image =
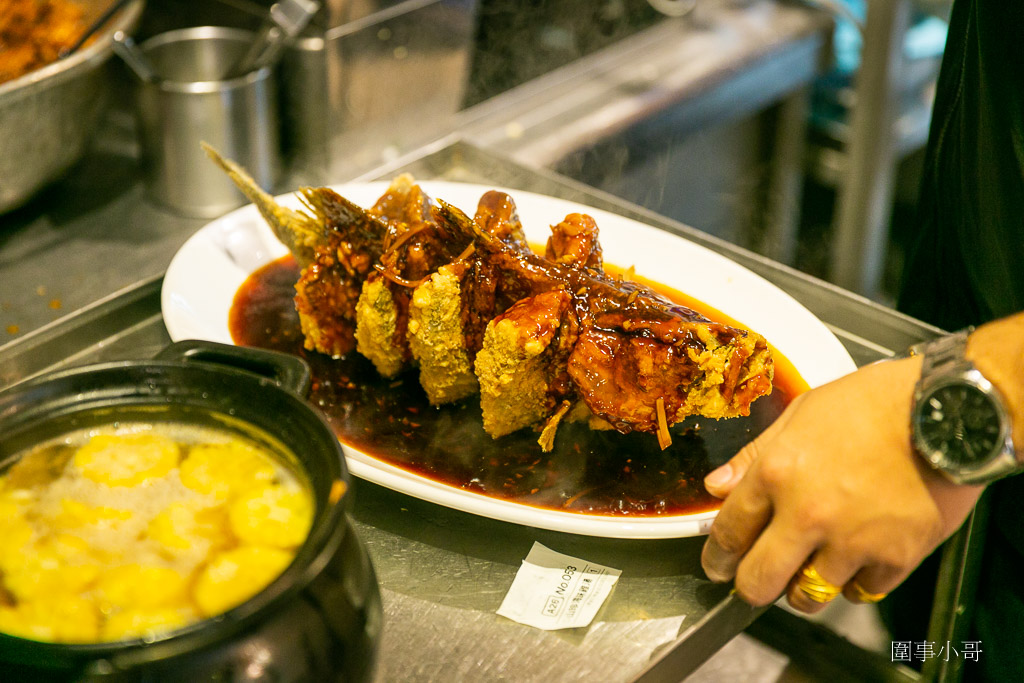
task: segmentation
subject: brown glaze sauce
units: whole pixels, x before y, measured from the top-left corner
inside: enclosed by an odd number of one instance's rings
[[[303,357],[311,364],[314,380],[309,398],[325,415],[342,442],[392,465],[444,484],[496,498],[547,509],[600,515],[661,516],[687,514],[716,509],[721,502],[708,494],[701,481],[709,471],[725,461],[778,417],[787,403],[807,387],[792,365],[776,352],[775,390],[752,404],[750,417],[723,420],[689,418],[671,429],[672,446],[660,451],[655,434],[593,431],[581,424],[561,424],[552,453],[543,453],[537,443],[538,434],[528,429],[493,441],[483,430],[478,396],[439,409],[429,406],[414,369],[388,381],[377,374],[371,363],[355,351],[338,360],[305,349],[292,299],[299,271],[292,256],[286,256],[253,273],[237,292],[229,316],[229,325],[235,344],[285,351]],[[632,277],[714,320],[735,325],[726,316],[663,286]]]

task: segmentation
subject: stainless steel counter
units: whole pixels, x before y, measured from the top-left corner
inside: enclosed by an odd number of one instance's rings
[[[354,487],[354,521],[369,550],[382,588],[385,622],[378,676],[380,681],[495,680],[549,681],[553,680],[678,681],[761,614],[730,596],[728,587],[709,583],[699,566],[701,538],[649,541],[592,538],[498,522],[427,503],[359,480]],[[727,255],[782,287],[830,325],[858,363],[870,362],[934,334],[931,328],[802,274],[554,174],[524,167],[513,161],[457,141],[447,141],[374,172],[373,177],[386,178],[403,169],[420,177],[483,182],[549,194],[611,210],[684,236]],[[168,340],[159,309],[160,276],[155,277],[0,348],[0,387],[53,367],[102,359],[150,357]],[[622,576],[608,603],[590,628],[549,633],[518,624],[494,614],[534,540],[560,552],[621,569]],[[153,220],[155,216],[122,197],[98,214],[110,220]],[[166,221],[154,223],[171,245],[183,225]],[[83,224],[102,242],[102,222],[94,216]],[[117,264],[96,264],[111,275],[118,273]]]
[[[140,281],[162,274],[174,253],[206,221],[184,218],[160,209],[143,198],[132,117],[124,110],[112,110],[99,130],[90,154],[63,179],[45,190],[24,207],[0,217],[0,344],[13,340]]]

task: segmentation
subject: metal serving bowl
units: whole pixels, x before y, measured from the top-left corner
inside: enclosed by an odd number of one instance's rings
[[[109,82],[105,66],[112,53],[112,35],[119,30],[127,32],[135,26],[143,9],[144,0],[135,0],[115,16],[91,43],[66,58],[42,67],[19,78],[0,84],[0,213],[16,208],[47,184],[58,177],[81,157],[109,98]],[[86,25],[99,16],[112,0],[78,0],[85,10]]]

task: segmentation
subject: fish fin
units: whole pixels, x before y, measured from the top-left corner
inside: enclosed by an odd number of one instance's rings
[[[303,212],[293,210],[278,204],[270,194],[264,191],[248,173],[237,163],[223,156],[209,144],[201,141],[202,148],[215,163],[222,168],[239,189],[257,208],[276,236],[295,256],[300,265],[304,266],[313,261],[313,252],[317,244],[323,242],[324,232],[314,219]]]

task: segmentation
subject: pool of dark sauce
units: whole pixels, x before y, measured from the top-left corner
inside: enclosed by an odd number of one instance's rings
[[[716,509],[720,502],[706,492],[701,479],[774,421],[791,398],[807,388],[791,364],[776,352],[775,390],[752,404],[750,416],[725,420],[689,418],[671,429],[672,445],[662,452],[654,434],[593,431],[582,424],[561,424],[552,453],[543,453],[537,443],[537,433],[527,429],[494,441],[483,431],[478,396],[441,408],[429,406],[414,369],[388,381],[377,374],[371,363],[355,351],[340,360],[305,350],[292,298],[299,271],[292,256],[286,256],[253,273],[236,294],[229,316],[230,331],[237,344],[278,350],[302,356],[311,364],[314,380],[309,400],[322,410],[341,441],[361,451],[413,473],[464,490],[542,508],[589,514],[663,517]],[[728,317],[671,289],[635,277],[666,295],[714,320],[734,324]]]

